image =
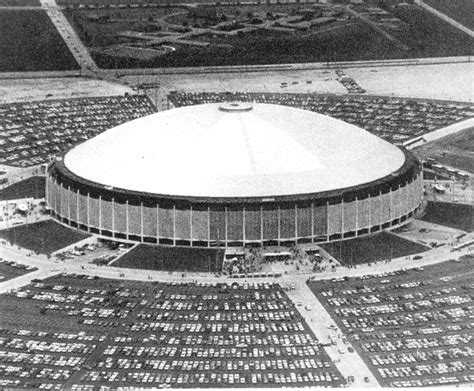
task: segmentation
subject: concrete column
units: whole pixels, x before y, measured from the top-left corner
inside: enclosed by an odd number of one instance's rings
[[[129,207],[128,209],[129,203],[127,198],[126,203],[126,237],[128,240],[129,236]]]
[[[390,189],[389,195],[390,197],[390,207],[389,211],[390,221],[390,225],[393,219],[393,193],[391,187]]]
[[[227,247],[228,239],[228,214],[227,207],[225,207],[225,241]]]
[[[422,169],[419,180],[419,185],[418,200],[418,204],[422,202],[423,198],[423,169]]]
[[[311,242],[314,243],[314,204],[312,201],[311,206]]]
[[[157,204],[156,209],[156,231],[157,243],[159,243],[159,212],[159,204]]]
[[[102,228],[102,213],[101,209],[102,203],[102,199],[100,195],[99,198],[99,229],[101,232]]]
[[[53,181],[51,184],[51,189],[50,191],[52,199],[52,205],[51,205],[55,212],[57,212],[57,188],[56,181]]]
[[[401,189],[402,187],[400,183],[399,182],[398,191],[398,203],[397,207],[398,209],[397,218],[400,218],[403,214],[402,208],[401,205]]]
[[[294,221],[295,225],[295,240],[297,240],[298,236],[298,221],[297,214],[298,210],[297,208],[297,204],[295,203],[294,213],[295,213]]]
[[[280,230],[281,225],[280,222],[280,207],[278,204],[278,237],[277,235],[278,240],[278,244],[280,244],[280,241],[281,237]]]
[[[327,201],[326,204],[326,235],[327,241],[329,241],[330,235],[329,224],[329,201]]]
[[[113,197],[112,200],[112,231],[115,232],[115,202]]]
[[[144,235],[143,220],[143,202],[141,202],[140,209],[140,228],[141,240],[143,243],[144,239]]]
[[[260,221],[261,237],[261,245],[263,246],[264,235],[263,234],[263,228],[264,224],[263,219],[263,205],[261,205],[260,208]]]
[[[67,203],[68,219],[70,224],[71,218],[71,214],[70,199],[70,195],[71,189],[70,191],[70,186],[68,186],[67,199]]]
[[[76,195],[77,196],[76,199],[76,221],[79,225],[79,215],[80,217],[79,210],[79,197],[80,195],[79,190],[78,188]]]
[[[243,242],[245,243],[246,238],[245,225],[245,208],[244,206],[242,211],[243,219]]]
[[[413,181],[412,183],[408,183],[404,186],[406,186],[405,191],[406,197],[405,210],[405,214],[407,214],[409,213],[411,209],[410,200],[410,191],[412,187]]]
[[[60,183],[58,184],[58,188],[59,204],[60,208],[59,209],[59,213],[61,216],[62,217],[66,217],[63,213],[64,206],[63,205],[62,194],[64,193],[65,189],[62,183]]]
[[[358,198],[357,196],[355,200],[356,216],[356,227],[355,231],[356,231],[355,235],[357,238],[358,234],[359,227],[358,210]]]
[[[173,207],[173,244],[176,245],[176,208],[174,204]]]
[[[368,197],[369,207],[368,220],[369,232],[370,234],[370,229],[372,224],[371,223],[371,213],[372,215],[371,206],[371,196],[369,192]]]
[[[58,211],[58,199],[57,182],[55,179],[53,183],[54,185],[54,190],[53,199],[54,207],[56,214]]]
[[[208,247],[210,247],[210,207],[208,207]]]
[[[90,232],[90,193],[87,193],[87,220],[88,232]]]
[[[51,203],[49,197],[49,190],[50,176],[49,178],[47,171],[46,173],[45,190],[45,200],[48,206],[49,205],[51,208]]]
[[[342,197],[341,199],[341,238],[342,240],[344,229],[344,201]]]
[[[193,233],[193,226],[192,221],[193,217],[193,213],[192,204],[190,207],[190,244],[192,247]]]
[[[58,186],[56,181],[55,181],[51,183],[51,187],[50,191],[53,205],[56,212],[58,211],[58,199],[57,201],[58,195]]]
[[[382,225],[384,221],[383,214],[383,209],[384,208],[380,207],[380,226]],[[382,192],[380,189],[379,196],[379,197],[381,205],[383,205],[382,200]]]
[[[50,187],[49,191],[52,203],[52,205],[57,213],[57,205],[58,207],[57,198],[57,184],[56,180],[54,180],[50,182]]]

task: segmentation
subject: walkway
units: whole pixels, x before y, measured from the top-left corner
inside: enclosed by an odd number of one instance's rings
[[[335,344],[324,348],[329,356],[343,376],[346,380],[350,376],[354,377],[354,382],[350,385],[353,387],[381,387],[367,366],[355,350],[351,354],[346,348],[353,347],[347,340],[345,345],[342,339],[343,333],[335,324],[330,315],[309,288],[305,282],[300,280],[295,282],[295,289],[286,292],[295,305],[313,332],[321,343],[329,343],[334,340]],[[334,324],[334,328],[327,327]],[[368,382],[363,379],[367,378]]]
[[[15,278],[7,281],[3,283],[0,283],[0,294],[6,293],[14,289],[18,289],[31,283],[35,279],[45,279],[53,276],[60,273],[58,271],[44,270],[39,270]]]
[[[42,8],[39,6],[0,6],[0,10],[10,10],[14,11],[25,10],[38,10]]]
[[[0,282],[0,295],[13,289],[17,289],[26,285],[30,284],[33,279],[44,279],[60,273],[59,268],[55,265],[54,261],[47,261],[45,255],[35,255],[27,256],[31,251],[7,245],[0,245],[0,257],[1,257],[9,261],[14,261],[18,263],[36,267],[40,270],[29,273],[23,275],[4,282]]]

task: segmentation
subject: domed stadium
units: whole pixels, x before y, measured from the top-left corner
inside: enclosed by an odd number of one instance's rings
[[[420,163],[412,154],[385,141],[358,127],[330,117],[291,107],[269,104],[225,103],[192,106],[156,113],[113,128],[75,147],[62,158],[55,159],[48,167],[46,197],[47,203],[53,214],[64,223],[76,228],[107,237],[150,243],[185,246],[289,245],[297,243],[325,242],[365,235],[399,226],[408,221],[422,205],[423,189]]]

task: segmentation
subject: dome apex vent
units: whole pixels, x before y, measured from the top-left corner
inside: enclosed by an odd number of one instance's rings
[[[232,113],[245,112],[253,110],[253,107],[251,103],[247,102],[226,102],[219,105],[219,110],[221,111],[228,112]]]

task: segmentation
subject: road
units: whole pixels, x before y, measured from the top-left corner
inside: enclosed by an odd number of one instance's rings
[[[53,23],[83,71],[90,71],[92,74],[97,73],[99,69],[90,55],[87,49],[82,42],[54,0],[40,0],[41,4]]]
[[[410,139],[403,143],[403,146],[408,149],[412,149],[420,146],[428,142],[436,141],[437,140],[457,133],[466,130],[474,128],[474,118],[469,118],[469,119],[453,124],[443,128],[438,129],[429,133]]]
[[[420,0],[415,0],[416,5],[417,4],[436,16],[445,21],[454,27],[469,35],[472,38],[474,38],[474,31],[473,31],[460,23],[451,18],[445,14],[439,11],[425,3],[424,1]]]

